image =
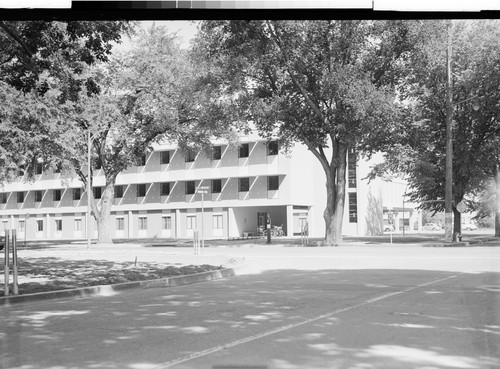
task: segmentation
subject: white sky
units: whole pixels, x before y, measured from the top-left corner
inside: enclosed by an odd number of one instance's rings
[[[167,28],[171,33],[177,33],[177,36],[181,44],[181,48],[186,48],[189,46],[189,42],[195,35],[197,31],[197,22],[189,21],[182,21],[178,20],[172,21],[158,21],[140,21],[138,26],[146,29],[152,26],[154,22],[158,26],[163,26]],[[125,37],[119,45],[115,46],[115,50],[122,50],[126,49],[130,47],[130,41]]]

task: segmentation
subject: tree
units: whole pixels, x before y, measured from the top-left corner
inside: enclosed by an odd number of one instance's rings
[[[73,106],[84,90],[87,97],[100,92],[92,74],[88,73],[88,66],[107,61],[114,43],[119,43],[123,34],[131,34],[133,24],[129,22],[113,21],[94,22],[88,21],[0,21],[0,93],[3,102],[0,108],[0,181],[7,181],[16,178],[18,171],[25,172],[32,178],[36,161],[43,158],[44,170],[54,165],[54,158],[59,158],[64,148],[71,142],[75,142],[72,128],[74,121],[72,117]]]
[[[168,34],[165,28],[152,26],[148,31],[140,32],[131,51],[111,59],[108,63],[101,65],[95,76],[101,91],[100,96],[81,96],[74,108],[79,113],[74,116],[80,137],[76,144],[66,151],[63,162],[76,173],[86,188],[88,175],[86,136],[90,133],[92,140],[92,162],[102,167],[106,180],[99,208],[91,191],[91,206],[93,214],[98,223],[98,242],[102,244],[112,243],[108,227],[117,176],[128,167],[137,165],[141,157],[151,150],[154,143],[164,141],[175,142],[186,151],[210,150],[212,146],[210,141],[214,138],[229,137],[231,133],[227,126],[217,119],[224,115],[225,102],[211,99],[210,92],[200,86],[199,74],[202,72],[191,63],[186,53],[179,48],[174,36]]]
[[[338,245],[342,240],[342,222],[344,210],[346,179],[346,159],[349,148],[368,155],[388,144],[387,137],[398,125],[395,91],[393,87],[400,77],[407,53],[412,49],[413,32],[408,22],[394,21],[203,21],[194,46],[200,60],[207,59],[212,68],[214,82],[223,86],[218,90],[226,96],[237,97],[235,107],[241,118],[254,122],[262,134],[268,137],[275,131],[285,149],[295,142],[305,144],[321,164],[326,176],[327,205],[324,214],[326,228],[325,241],[327,245]]]
[[[497,175],[499,162],[500,111],[498,86],[500,81],[496,71],[500,65],[499,50],[500,23],[496,21],[482,21],[455,21],[453,33],[453,99],[454,103],[453,154],[453,197],[454,233],[461,233],[461,216],[455,205],[462,201],[466,201],[471,209],[474,201],[467,199]],[[386,153],[387,162],[376,168],[374,174],[388,170],[405,172],[408,176],[412,190],[410,197],[413,201],[422,203],[421,208],[437,211],[442,211],[444,207],[445,159],[446,73],[444,52],[446,48],[445,40],[439,38],[439,29],[444,30],[444,21],[428,21],[428,39],[421,38],[420,52],[412,54],[415,58],[409,76],[401,87],[408,102],[405,117],[407,129],[405,133],[394,138],[396,145]]]
[[[71,147],[75,139],[72,128],[72,121],[67,119],[67,112],[70,107],[66,104],[57,103],[57,98],[52,91],[43,96],[38,96],[34,93],[23,93],[8,85],[4,82],[0,82],[0,98],[3,102],[0,106],[0,177],[4,183],[18,179],[19,174],[23,175],[27,173],[29,179],[33,179],[35,168],[40,159],[46,169],[54,166],[54,158],[61,157],[65,147]]]
[[[117,21],[0,21],[0,79],[24,92],[36,91],[41,95],[48,91],[51,78],[57,78],[59,82],[58,86],[62,93],[58,96],[60,101],[76,99],[83,86],[90,92],[94,93],[98,92],[97,87],[91,76],[84,78],[79,78],[86,66],[93,65],[98,62],[104,62],[108,60],[114,43],[119,43],[124,34],[132,34],[133,24],[129,22]]]

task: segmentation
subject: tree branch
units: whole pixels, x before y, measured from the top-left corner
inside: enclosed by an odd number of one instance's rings
[[[12,53],[11,55],[4,60],[0,62],[0,65],[6,64],[7,63],[13,59],[15,55],[15,53]]]
[[[16,31],[11,29],[4,21],[0,21],[0,28],[4,30],[10,37],[20,45],[25,52],[30,58],[33,54],[33,53],[21,38]]]
[[[271,35],[276,44],[281,52],[285,61],[287,70],[293,82],[305,99],[307,103],[316,115],[320,118],[322,122],[326,122],[326,121],[318,106],[315,104],[309,96],[306,89],[302,85],[297,79],[293,73],[290,66],[290,61],[287,55],[284,50],[280,39],[278,35],[269,21],[266,21],[270,30]]]
[[[304,142],[308,148],[320,162],[323,167],[324,170],[327,175],[330,175],[330,167],[327,159],[322,148],[320,147],[316,148],[308,139],[304,137]]]

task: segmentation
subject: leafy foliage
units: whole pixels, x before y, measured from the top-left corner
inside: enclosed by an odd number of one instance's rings
[[[98,62],[107,61],[113,44],[119,42],[124,33],[132,32],[131,24],[127,22],[64,22],[34,21],[0,21],[0,93],[3,103],[0,109],[0,178],[4,181],[14,180],[19,172],[26,172],[32,179],[37,161],[43,161],[44,170],[61,165],[61,159],[69,157],[65,152],[69,149],[74,149],[74,143],[78,142],[75,129],[77,110],[76,102],[82,96],[90,97],[100,92],[94,76],[89,70],[89,66]]]
[[[102,165],[106,181],[100,209],[92,200],[92,209],[99,225],[99,243],[111,243],[107,226],[113,198],[115,181],[118,175],[129,167],[137,165],[142,156],[153,150],[153,144],[165,141],[176,143],[186,151],[211,150],[211,139],[231,136],[230,121],[220,121],[221,113],[224,109],[224,102],[213,100],[206,89],[201,88],[199,78],[201,71],[191,64],[185,52],[181,50],[174,37],[162,27],[154,26],[145,31],[140,31],[132,49],[128,52],[113,57],[108,63],[102,64],[94,72],[94,77],[101,89],[101,94],[97,96],[82,94],[75,105],[77,114],[75,118],[78,123],[80,139],[73,149],[67,151],[67,161],[80,177],[82,183],[87,184],[87,134],[91,134],[93,163]]]
[[[68,100],[75,101],[78,97],[79,92],[85,87],[88,93],[98,93],[99,89],[92,77],[83,77],[82,74],[87,66],[107,61],[114,43],[119,43],[123,34],[131,31],[131,26],[128,22],[112,21],[70,21],[66,22],[52,21],[0,21],[0,79],[24,92],[36,91],[40,95],[44,94],[51,88],[54,78],[58,80],[58,86],[61,92],[57,99],[62,102]]]
[[[341,222],[344,207],[345,173],[347,149],[352,148],[368,155],[390,145],[389,135],[398,129],[398,111],[394,87],[404,71],[405,57],[412,47],[413,29],[408,22],[361,21],[203,21],[194,47],[200,60],[206,57],[213,66],[212,80],[219,85],[218,91],[223,96],[236,98],[234,108],[242,118],[254,122],[264,136],[278,135],[285,149],[297,141],[305,144],[321,163],[327,178],[328,203],[325,212],[328,244],[339,243],[341,239]]]
[[[15,180],[21,174],[27,173],[29,178],[33,178],[35,167],[40,160],[43,164],[45,170],[56,166],[56,158],[61,158],[67,147],[71,147],[75,137],[71,129],[72,121],[66,119],[69,106],[56,102],[52,93],[48,93],[44,96],[38,96],[33,93],[23,93],[0,81],[0,98],[3,102],[0,107],[0,177],[5,181]]]
[[[454,155],[453,178],[453,200],[454,206],[483,187],[493,175],[495,169],[499,163],[500,112],[499,107],[500,97],[498,87],[500,83],[498,74],[500,43],[500,22],[482,20],[480,21],[454,21],[453,40],[453,96],[454,106],[453,149]],[[407,173],[412,189],[411,199],[422,204],[422,208],[437,211],[444,210],[445,159],[446,75],[444,52],[446,48],[446,39],[432,36],[446,34],[444,21],[427,21],[426,28],[427,36],[422,38],[419,47],[420,52],[415,52],[409,75],[400,88],[406,91],[407,104],[405,118],[407,130],[397,140],[397,144],[387,152],[387,162],[379,166],[374,173],[379,173],[389,170]],[[469,206],[473,208],[473,203],[469,202]]]

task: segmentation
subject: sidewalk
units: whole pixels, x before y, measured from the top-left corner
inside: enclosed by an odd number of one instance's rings
[[[101,291],[103,285],[114,285],[118,288],[144,287],[152,287],[151,281],[161,281],[165,284],[179,283],[171,280],[183,277],[183,284],[190,283],[194,281],[213,279],[214,276],[223,277],[229,275],[225,271],[242,262],[241,258],[232,258],[225,255],[194,255],[191,249],[173,249],[152,248],[137,244],[97,245],[93,244],[88,250],[86,244],[61,244],[59,245],[41,245],[34,247],[21,247],[18,251],[18,282],[20,295],[36,294],[35,298],[44,298],[43,294],[55,297],[53,291],[67,290],[67,295],[85,295]],[[4,295],[4,272],[3,267],[0,277],[0,306]],[[11,265],[10,270],[10,296],[13,290],[13,274]],[[199,275],[190,279],[185,277]],[[16,300],[11,296],[9,300]]]
[[[112,245],[100,245],[92,244],[88,250],[85,242],[78,242],[53,244],[48,242],[20,245],[18,253],[20,293],[25,295],[31,293],[52,293],[57,290],[71,290],[80,289],[82,293],[93,287],[96,293],[102,290],[103,285],[121,285],[133,283],[135,287],[144,287],[146,281],[156,281],[170,279],[174,277],[205,273],[209,276],[220,275],[220,270],[232,270],[245,264],[252,263],[252,267],[276,268],[280,262],[288,268],[297,268],[297,261],[315,255],[327,263],[336,262],[329,267],[336,268],[344,268],[338,262],[348,254],[348,260],[361,258],[366,253],[370,254],[374,252],[375,258],[398,258],[401,253],[406,257],[423,252],[427,248],[460,248],[465,251],[468,247],[478,246],[493,250],[500,245],[500,239],[481,235],[469,236],[461,243],[447,243],[439,239],[412,235],[393,237],[393,244],[390,243],[390,235],[371,237],[345,237],[344,243],[337,248],[319,247],[320,239],[310,239],[307,246],[301,245],[301,238],[289,239],[273,239],[271,245],[267,244],[265,239],[240,240],[236,241],[216,240],[207,240],[201,255],[195,255],[190,240],[133,240],[139,243],[119,242]],[[0,274],[0,296],[3,296],[4,275],[3,268]],[[363,268],[363,264],[357,259],[354,267]],[[372,263],[365,267],[373,267]],[[10,281],[12,284],[12,268]]]

